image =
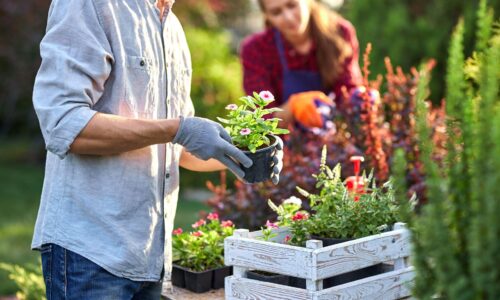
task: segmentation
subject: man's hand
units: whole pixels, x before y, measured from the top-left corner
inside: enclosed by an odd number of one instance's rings
[[[250,167],[253,163],[251,159],[247,157],[244,153],[233,145],[229,135],[221,125],[213,121],[204,118],[194,117],[181,117],[178,130],[172,142],[184,146],[186,150],[198,158],[206,160],[213,158],[217,159],[226,166],[239,178],[243,178],[245,174],[237,162],[246,167]],[[279,168],[278,175],[280,170]]]
[[[282,163],[283,155],[283,142],[280,137],[276,137],[278,141],[278,145],[276,146],[276,150],[273,156],[273,169],[271,177],[273,184],[277,185],[279,182],[279,176],[283,166],[283,161]]]

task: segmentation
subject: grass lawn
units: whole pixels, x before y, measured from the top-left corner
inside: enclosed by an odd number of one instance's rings
[[[14,263],[22,265],[33,264],[38,264],[39,257],[38,253],[30,250],[32,234],[38,208],[43,179],[43,166],[34,164],[18,163],[12,162],[16,160],[5,159],[8,155],[0,159],[0,262]],[[207,210],[207,206],[201,203],[179,199],[175,226],[189,229],[191,224],[198,219],[198,212],[202,210]],[[7,277],[6,272],[0,270],[0,295],[5,295],[14,294],[17,289],[15,285]],[[0,157],[5,154],[5,148],[0,147]]]

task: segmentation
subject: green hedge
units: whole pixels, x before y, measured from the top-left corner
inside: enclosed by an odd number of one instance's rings
[[[340,11],[351,21],[356,28],[361,51],[365,49],[367,43],[371,42],[373,46],[371,57],[371,66],[372,74],[380,74],[384,72],[384,57],[390,57],[394,65],[398,65],[406,69],[419,64],[426,58],[433,58],[437,59],[437,65],[433,72],[434,79],[431,83],[432,97],[433,102],[437,103],[443,98],[444,93],[447,51],[452,30],[459,16],[463,16],[466,25],[464,36],[464,48],[467,55],[471,54],[474,44],[475,23],[474,19],[479,1],[448,0],[444,1],[420,0],[348,0]],[[500,12],[500,1],[490,1],[494,7],[496,12]]]

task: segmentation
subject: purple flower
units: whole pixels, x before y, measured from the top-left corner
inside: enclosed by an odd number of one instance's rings
[[[251,133],[251,130],[249,128],[245,128],[241,130],[240,129],[240,134],[243,135],[247,135]]]
[[[237,109],[239,107],[235,104],[230,104],[226,106],[225,109],[229,110],[233,110],[232,111]]]
[[[259,95],[263,100],[268,101],[274,101],[275,99],[272,93],[268,91],[261,91],[259,94]]]

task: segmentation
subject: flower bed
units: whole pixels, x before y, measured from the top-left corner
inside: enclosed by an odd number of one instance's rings
[[[286,227],[274,230],[275,235],[269,242],[261,239],[262,231],[249,232],[245,229],[236,230],[232,236],[225,239],[225,264],[233,267],[233,276],[226,277],[225,290],[226,299],[330,299],[334,298],[351,299],[397,299],[409,296],[414,275],[413,267],[409,266],[410,246],[410,238],[409,233],[402,223],[395,223],[394,230],[322,248],[322,241],[310,240],[306,242],[306,248],[284,244],[285,239],[290,233]],[[394,270],[381,274],[323,289],[323,280],[334,276],[392,260],[394,264]],[[246,275],[248,270],[256,270],[286,275],[306,279],[306,289],[248,279]]]

